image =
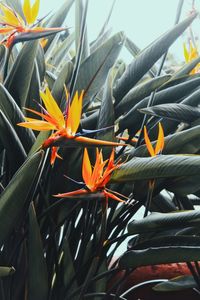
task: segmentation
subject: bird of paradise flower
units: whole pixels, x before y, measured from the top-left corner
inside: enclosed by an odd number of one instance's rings
[[[146,126],[144,126],[144,138],[147,149],[151,157],[154,157],[162,153],[164,146],[164,132],[161,123],[159,123],[159,128],[157,141],[154,149],[149,138]],[[155,183],[155,179],[151,179],[153,180],[149,180],[149,187],[147,197],[145,212],[144,213],[144,217],[146,217],[148,213],[150,207],[151,201],[153,194]]]
[[[199,55],[198,50],[196,46],[193,46],[192,41],[190,41],[189,48],[187,48],[185,42],[183,45],[184,55],[186,63],[188,63],[195,59],[199,57]],[[200,67],[200,63],[198,63],[195,67],[190,73],[190,74],[194,74],[199,73]]]
[[[100,151],[96,148],[96,160],[93,168],[88,154],[87,148],[85,148],[84,151],[82,167],[82,177],[84,181],[84,187],[80,189],[70,192],[57,194],[55,197],[62,198],[67,197],[71,197],[90,194],[100,193],[106,200],[107,203],[108,198],[121,202],[126,202],[119,197],[127,198],[126,197],[116,192],[111,190],[106,187],[110,180],[112,172],[119,167],[121,163],[114,164],[114,148],[112,151],[110,156],[108,160],[103,160],[102,150]]]
[[[0,8],[3,14],[0,17],[0,24],[3,26],[0,29],[0,34],[6,35],[5,39],[1,42],[7,47],[10,48],[15,42],[23,40],[36,39],[53,34],[60,31],[64,30],[64,28],[45,28],[37,26],[39,22],[37,22],[37,18],[39,10],[40,0],[36,0],[31,7],[30,0],[25,0],[22,9],[23,13],[23,17],[18,13],[6,4],[0,3]]]
[[[56,157],[60,157],[57,153],[58,148],[60,145],[69,146],[81,146],[92,145],[99,146],[97,145],[106,146],[118,146],[122,144],[118,143],[112,142],[107,141],[99,140],[87,137],[88,132],[83,130],[82,132],[77,132],[79,127],[81,118],[82,110],[82,103],[84,94],[83,90],[79,96],[77,91],[70,102],[69,96],[66,90],[66,96],[67,102],[65,115],[61,110],[58,105],[47,86],[45,92],[40,92],[40,95],[45,107],[45,108],[41,106],[42,113],[31,109],[25,109],[43,118],[43,120],[36,119],[32,118],[25,118],[25,122],[22,122],[17,125],[39,131],[54,130],[55,132],[43,143],[42,148],[52,147],[51,160],[52,165],[55,161]],[[97,132],[98,130],[91,132]]]

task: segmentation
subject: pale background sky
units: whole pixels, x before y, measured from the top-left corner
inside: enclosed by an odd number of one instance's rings
[[[114,33],[118,31],[124,31],[126,35],[142,49],[162,34],[173,26],[176,14],[176,10],[179,2],[179,0],[116,0],[115,6],[109,24]],[[89,41],[92,41],[97,35],[106,18],[113,1],[111,0],[89,0],[89,7],[87,19]],[[170,50],[178,61],[184,61],[182,47],[183,41],[186,41],[189,36],[189,31],[186,31],[184,35],[170,48]],[[54,1],[41,0],[41,4],[40,15],[45,15],[48,11],[54,10],[64,2],[64,0]],[[185,0],[181,16],[181,20],[187,17],[192,5],[192,0]],[[66,25],[73,29],[74,25],[74,9],[72,8],[69,15],[66,19]],[[193,31],[197,36],[200,31],[200,19],[198,18],[192,25]],[[195,0],[196,7],[200,12],[200,0]],[[123,55],[128,55],[125,51]]]

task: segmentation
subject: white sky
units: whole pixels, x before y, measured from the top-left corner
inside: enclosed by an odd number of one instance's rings
[[[116,0],[116,2],[111,19],[109,24],[112,28],[114,33],[118,31],[124,31],[126,35],[142,49],[162,34],[173,26],[175,18],[177,6],[178,6],[179,0]],[[92,41],[97,35],[106,18],[112,3],[112,0],[89,0],[89,7],[87,19],[89,41]],[[183,41],[186,41],[189,36],[189,31],[188,31],[169,49],[179,61],[184,61],[182,46]],[[55,9],[62,4],[65,0],[53,1],[41,0],[41,7],[40,14],[45,15],[50,11]],[[188,13],[191,8],[192,0],[185,0],[181,17],[182,20],[187,17]],[[67,17],[66,22],[67,26],[74,28],[74,9],[72,8],[69,16]],[[199,31],[200,27],[200,20],[198,19],[192,27],[196,35]],[[200,1],[196,0],[196,8],[200,11]]]

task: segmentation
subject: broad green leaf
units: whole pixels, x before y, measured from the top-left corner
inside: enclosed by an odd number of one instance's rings
[[[44,256],[44,252],[41,238],[40,229],[38,224],[34,207],[32,202],[29,208],[29,219],[28,242],[28,298],[31,300],[46,300],[48,297],[48,281],[47,268]]]
[[[140,53],[134,61],[128,66],[126,71],[120,79],[119,79],[115,89],[114,90],[114,96],[117,101],[123,98],[126,93],[140,80],[143,76],[154,64],[168,49],[175,40],[180,36],[196,17],[198,15],[193,13],[193,15],[176,25],[174,27],[152,43],[146,49]]]
[[[39,102],[40,104],[40,85],[41,85],[40,81],[40,77],[38,67],[36,61],[35,62],[34,67],[30,84],[30,86],[27,97],[25,105],[25,108],[29,108],[40,112],[41,110],[38,104]],[[26,117],[27,116],[35,118],[35,114],[32,113],[25,110]]]
[[[46,139],[50,136],[51,132],[49,131],[41,131],[38,135],[35,141],[28,154],[29,157],[39,150],[40,150],[41,146]]]
[[[155,105],[167,103],[171,103],[179,101],[184,97],[185,97],[190,93],[196,88],[199,86],[200,82],[200,78],[197,78],[190,81],[179,84],[175,86],[170,87],[164,90],[157,92],[155,96],[153,104]],[[149,97],[147,97],[134,106],[119,122],[119,130],[121,131],[128,128],[131,133],[135,133],[136,131],[140,129],[140,125],[143,119],[143,115],[137,110],[147,107],[149,101]]]
[[[83,90],[85,91],[84,100],[84,107],[88,105],[91,100],[93,96],[97,94],[104,83],[106,79],[109,69],[112,67],[116,60],[122,47],[124,40],[124,36],[121,32],[116,34],[107,41],[94,52],[81,64],[78,75],[76,84],[74,89],[79,91]]]
[[[178,155],[161,155],[153,157],[142,157],[138,158],[138,157],[133,158],[129,161],[123,164],[117,169],[113,173],[111,177],[113,182],[123,182],[139,180],[145,180],[161,178],[168,178],[186,176],[194,176],[199,174],[200,168],[200,160],[198,155],[194,156]]]
[[[68,29],[63,28],[53,29],[44,28],[44,30],[32,32],[23,32],[17,35],[13,41],[13,42],[12,46],[20,42],[31,41],[40,39],[49,37],[56,34]],[[48,39],[49,41],[49,38]]]
[[[192,275],[183,275],[171,279],[167,281],[160,283],[154,286],[153,289],[154,290],[158,292],[168,292],[181,291],[185,289],[196,288],[198,288],[196,283]]]
[[[17,134],[27,154],[35,140],[35,137],[32,131],[32,130],[24,128],[17,126],[17,123],[23,122],[24,121],[24,117],[20,109],[12,97],[6,89],[1,83],[0,86],[0,100],[1,98],[0,104],[0,108],[7,118],[9,122],[10,122]]]
[[[14,63],[5,80],[5,86],[11,95],[12,95],[19,107],[24,107],[25,103],[29,90],[31,80],[34,67],[34,63],[35,59],[38,49],[38,41],[34,41],[32,42],[27,42],[23,47],[16,59]]]
[[[140,48],[131,40],[127,37],[125,42],[125,46],[129,52],[130,52],[133,57],[137,57],[137,55],[138,55],[142,52]],[[151,77],[154,78],[156,75],[157,71],[155,66],[153,66],[148,72]],[[145,50],[144,48],[143,52]]]
[[[64,94],[64,101],[63,109],[65,108],[66,102],[66,97],[64,91],[64,85],[68,86],[73,70],[73,65],[70,60],[63,65],[63,67],[58,75],[58,76],[54,83],[51,91],[53,96],[57,102],[60,107],[62,103],[61,99],[62,101],[63,92]]]
[[[118,116],[128,111],[140,101],[144,98],[150,95],[151,93],[152,92],[158,88],[163,84],[168,81],[171,77],[170,75],[165,75],[163,76],[157,77],[153,79],[143,82],[130,90],[117,105],[115,108],[115,111],[117,115]]]
[[[198,210],[193,210],[189,211],[183,211],[168,213],[152,213],[146,217],[142,219],[138,220],[133,220],[132,222],[128,224],[128,231],[130,234],[147,233],[151,232],[162,231],[177,228],[188,227],[197,226],[198,228],[200,221],[200,211]]]
[[[81,124],[82,128],[91,130],[96,129],[99,113],[99,110],[96,111],[88,116],[89,117],[84,118],[81,120]]]
[[[13,177],[12,179],[0,196],[0,216],[1,220],[0,229],[0,244],[2,245],[5,240],[16,226],[16,225],[19,220],[20,216],[23,211],[25,204],[29,203],[31,199],[30,194],[29,194],[37,176],[42,157],[42,152],[39,152],[27,160],[25,162],[22,166]]]
[[[85,24],[84,37],[82,42],[81,39],[81,27],[83,26],[83,22],[87,21],[85,20],[83,20],[84,14],[84,1],[82,0],[75,0],[75,29],[76,27],[75,34],[75,41],[76,49],[77,51],[79,47],[79,43],[81,42],[83,43],[82,47],[81,58],[81,62],[89,56],[89,49],[87,31],[87,27]]]
[[[139,111],[142,113],[150,115],[174,120],[180,122],[190,123],[199,118],[200,118],[200,109],[192,107],[191,106],[180,103],[178,104],[174,103],[170,103],[168,104],[163,104],[141,109]]]
[[[63,252],[62,263],[64,276],[63,280],[65,288],[66,287],[68,286],[71,280],[75,275],[75,271],[73,257],[71,254],[71,253],[68,242],[65,238],[63,242]],[[77,288],[77,284],[76,279],[70,287],[71,291],[76,288]]]
[[[14,267],[10,267],[0,266],[0,277],[4,277],[9,276],[15,273],[15,268]]]
[[[54,15],[50,17],[47,23],[48,24],[45,24],[47,28],[53,28],[62,26],[63,23],[66,18],[67,15],[74,1],[75,0],[65,0],[63,4],[57,11]],[[50,37],[49,36],[47,45],[45,47],[45,53],[49,47],[52,43],[52,42],[54,39],[54,37]],[[54,42],[53,44],[55,45]]]
[[[111,128],[104,131],[104,130],[97,133],[97,139],[105,140],[110,141],[114,141],[114,122],[115,120],[113,103],[114,101],[112,94],[112,80],[111,73],[109,73],[104,87],[102,100],[101,102],[101,106],[98,119],[97,128],[98,129],[109,127],[111,127]],[[110,151],[108,148],[108,152],[107,155],[109,155]]]
[[[125,253],[120,259],[119,264],[120,268],[124,269],[135,268],[143,266],[151,265],[164,264],[184,262],[198,261],[200,258],[200,246],[196,247],[197,246],[191,247],[184,246],[180,247],[173,246],[171,247],[148,248],[147,249],[141,250],[132,250]]]
[[[60,45],[59,45],[52,51],[52,55],[49,57],[48,58],[46,54],[45,57],[49,64],[54,66],[58,69],[56,70],[60,70],[60,69],[66,62],[68,54],[68,51],[70,47],[74,41],[75,35],[73,32],[72,34],[70,34],[62,41]]]
[[[13,175],[26,159],[26,154],[24,149],[14,129],[6,117],[4,113],[0,110],[0,140],[3,146],[6,150],[7,160],[8,158],[9,164],[9,171],[11,176]]]

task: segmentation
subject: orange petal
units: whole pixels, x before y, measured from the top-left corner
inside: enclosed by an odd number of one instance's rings
[[[78,136],[74,138],[77,142],[84,143],[92,145],[96,145],[99,146],[97,145],[108,146],[121,146],[121,143],[112,142],[106,141],[95,139],[90,138],[82,136]]]
[[[31,24],[32,17],[31,14],[31,7],[30,0],[24,0],[23,8],[22,6],[24,16],[28,24]]]
[[[47,86],[45,94],[44,92],[40,92],[40,95],[48,112],[52,118],[56,119],[59,126],[64,128],[65,126],[65,122],[64,117],[62,112],[58,106],[50,91],[48,87]]]
[[[74,197],[72,196],[87,194],[88,192],[88,191],[84,189],[80,189],[75,191],[64,193],[60,193],[56,195],[53,196],[59,198],[72,197],[70,196]]]
[[[108,197],[113,199],[114,200],[125,203],[126,202],[115,195],[105,190],[103,191],[104,193],[104,195]]]
[[[6,34],[13,31],[15,29],[12,27],[3,27],[5,28],[0,28],[0,34]]]
[[[55,162],[56,158],[62,159],[63,158],[59,155],[58,155],[57,151],[58,152],[59,147],[52,147],[51,150],[51,157],[50,162],[52,166]]]
[[[144,138],[146,145],[147,148],[151,156],[155,156],[155,153],[152,145],[149,138],[147,131],[146,126],[144,126]]]
[[[157,144],[156,142],[155,155],[156,155],[161,153],[164,147],[164,134],[162,126],[160,122],[159,123],[159,130]]]
[[[31,12],[31,23],[34,23],[37,17],[39,12],[40,0],[35,0],[35,1],[32,7]]]
[[[88,153],[87,148],[85,148],[84,151],[82,167],[82,175],[83,179],[87,186],[90,186],[91,182],[92,169],[91,164]]]
[[[43,118],[49,123],[52,123],[50,124],[55,125],[55,129],[59,129],[58,126],[57,120],[55,119],[50,116],[44,114],[34,110],[32,109],[26,108],[24,109],[35,114],[42,117]]]
[[[23,127],[28,128],[39,131],[43,131],[55,129],[55,126],[45,121],[37,120],[29,118],[26,118],[27,122],[22,122],[17,124],[18,126],[22,126]]]
[[[71,128],[72,134],[74,134],[76,133],[80,123],[81,115],[82,111],[82,107],[83,91],[82,91],[80,96],[78,96],[78,92],[76,92],[71,104],[70,111],[71,116],[70,116],[72,120],[71,123]]]
[[[24,22],[23,21],[21,17],[8,6],[6,5],[0,4],[0,8],[2,11],[4,15],[5,16],[0,16],[0,21],[3,22],[3,21],[8,24],[15,27],[20,26],[22,26]]]

